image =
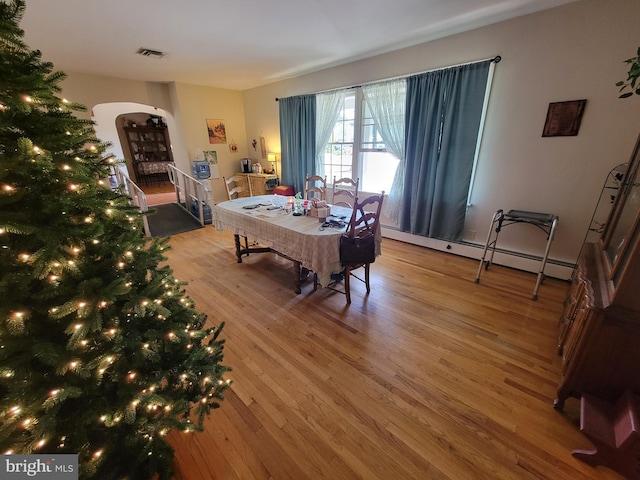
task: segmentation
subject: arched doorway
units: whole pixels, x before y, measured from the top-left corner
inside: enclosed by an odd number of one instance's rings
[[[184,168],[183,164],[188,166],[188,159],[184,141],[180,130],[173,115],[166,110],[143,104],[131,102],[115,102],[95,105],[92,109],[92,119],[95,123],[96,135],[101,141],[111,143],[106,152],[107,155],[113,155],[119,160],[126,161],[118,166],[130,178],[135,179],[133,163],[123,128],[123,117],[130,116],[134,119],[136,115],[145,114],[149,116],[157,116],[165,118],[170,140],[173,160],[179,168]],[[166,190],[171,191],[170,184]]]

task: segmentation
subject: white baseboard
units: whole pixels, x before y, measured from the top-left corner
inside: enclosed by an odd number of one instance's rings
[[[382,226],[382,237],[388,238],[441,251],[479,260],[482,258],[484,245],[465,242],[451,242],[410,234]],[[539,272],[541,259],[516,252],[497,249],[493,258],[493,263],[537,274]],[[570,279],[573,271],[574,265],[548,258],[544,272],[546,276],[564,280]]]

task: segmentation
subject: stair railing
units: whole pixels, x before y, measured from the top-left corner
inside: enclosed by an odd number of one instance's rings
[[[123,193],[129,197],[130,204],[137,206],[143,214],[148,211],[149,209],[146,196],[140,187],[134,183],[129,176],[125,175],[123,171],[119,168],[114,168],[118,186],[122,187]],[[150,231],[147,216],[143,215],[143,226],[145,236],[150,236]]]
[[[212,193],[209,187],[201,181],[191,176],[177,168],[172,164],[168,164],[167,169],[169,179],[174,186],[179,204],[186,210],[197,218],[201,225],[211,223],[211,215]]]

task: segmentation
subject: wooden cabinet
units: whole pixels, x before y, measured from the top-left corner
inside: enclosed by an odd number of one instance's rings
[[[578,269],[572,280],[572,284],[565,301],[565,307],[559,323],[558,348],[558,354],[564,356],[565,352],[565,347],[568,335],[572,328],[578,314],[581,310],[585,303],[584,299],[586,283],[581,278],[583,277],[582,264],[578,264]]]
[[[247,176],[251,185],[251,189],[252,195],[264,195],[271,194],[273,190],[278,184],[278,179],[277,175],[271,174],[247,174]]]
[[[129,147],[133,167],[137,184],[147,184],[151,182],[163,181],[168,180],[167,171],[167,165],[173,161],[168,135],[167,129],[162,127],[137,127],[124,127]]]
[[[640,163],[640,137],[630,161],[619,192],[598,241],[584,245],[559,324],[558,351],[563,357],[560,381],[554,406],[561,411],[568,396],[581,396],[584,392],[614,402],[627,388],[640,393],[640,275],[640,179],[637,174]]]

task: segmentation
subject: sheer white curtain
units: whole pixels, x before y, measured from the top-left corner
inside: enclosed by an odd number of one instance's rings
[[[406,79],[400,79],[361,86],[365,103],[371,113],[388,152],[392,154],[399,159],[398,165],[389,194],[385,209],[385,214],[395,221],[398,221],[404,185],[405,157],[405,112],[406,90]]]
[[[316,172],[309,172],[309,174],[317,174],[321,176],[325,175],[323,152],[331,136],[334,127],[343,108],[346,90],[342,89],[323,93],[316,94],[316,152]]]

